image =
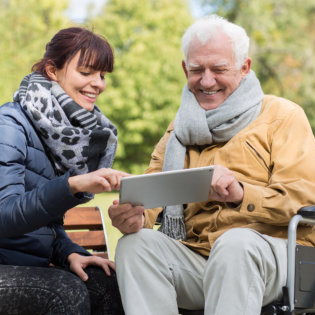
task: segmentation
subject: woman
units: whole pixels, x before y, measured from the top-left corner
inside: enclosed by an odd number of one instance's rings
[[[32,73],[26,76],[14,96],[14,102],[7,103],[0,107],[0,307],[0,314],[116,314],[123,314],[114,268],[114,263],[108,260],[90,255],[87,251],[72,242],[67,236],[62,226],[63,215],[68,209],[91,199],[93,194],[120,188],[120,178],[128,174],[110,169],[115,155],[117,143],[117,132],[115,127],[100,111],[94,104],[98,97],[106,89],[105,74],[113,71],[113,52],[107,41],[101,37],[83,28],[74,27],[59,31],[47,45],[44,57],[32,67]]]

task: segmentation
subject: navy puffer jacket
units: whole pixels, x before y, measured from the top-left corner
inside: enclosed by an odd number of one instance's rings
[[[72,242],[65,233],[62,224],[64,212],[80,203],[87,201],[82,194],[72,195],[68,183],[69,172],[61,176],[56,176],[54,169],[35,130],[18,103],[8,103],[0,106],[0,264],[32,266],[48,266],[51,261],[56,265],[65,266],[68,255],[75,252],[85,255],[90,255],[87,251]]]

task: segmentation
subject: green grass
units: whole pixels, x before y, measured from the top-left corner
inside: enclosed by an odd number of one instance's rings
[[[106,229],[109,244],[108,249],[109,247],[110,259],[114,261],[115,250],[117,243],[118,239],[123,235],[119,232],[119,230],[112,226],[111,221],[108,215],[108,208],[112,203],[114,199],[119,199],[119,193],[113,192],[109,193],[107,192],[100,194],[96,194],[94,199],[87,203],[86,206],[97,206],[102,210],[104,222]]]

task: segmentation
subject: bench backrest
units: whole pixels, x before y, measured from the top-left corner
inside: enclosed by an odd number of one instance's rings
[[[109,258],[107,235],[105,226],[103,223],[102,213],[99,207],[82,207],[78,206],[73,208],[69,210],[65,213],[64,222],[64,227],[67,233],[71,240],[84,248],[90,251],[93,255],[97,255],[105,258]]]

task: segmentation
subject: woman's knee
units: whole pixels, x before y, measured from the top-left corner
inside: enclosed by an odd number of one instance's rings
[[[57,305],[62,305],[62,308],[66,309],[65,314],[90,314],[90,304],[89,293],[85,283],[74,274],[70,272],[63,270],[58,270],[59,276],[56,280],[55,284],[51,286],[51,301]]]
[[[0,308],[0,314],[30,314],[65,314],[69,315],[90,314],[90,308],[88,292],[83,282],[73,274],[62,269],[56,268],[49,268],[13,266],[6,266],[10,272],[14,275],[14,283],[7,278],[2,279],[2,288]]]

